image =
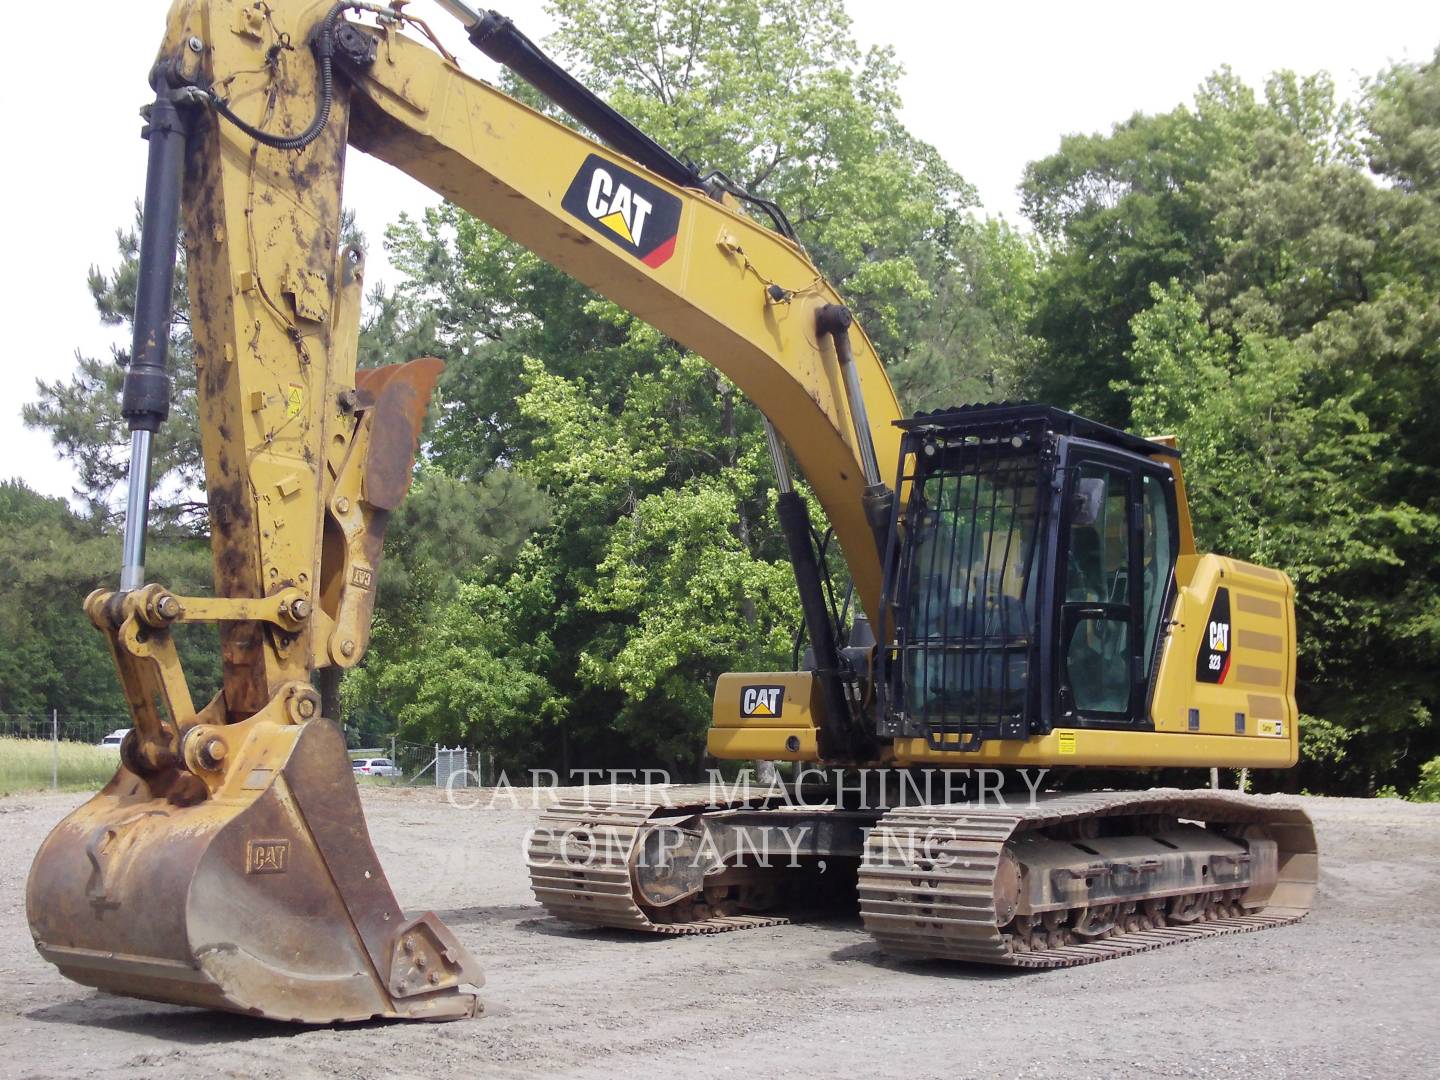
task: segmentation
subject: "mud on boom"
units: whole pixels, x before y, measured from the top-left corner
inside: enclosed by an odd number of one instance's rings
[[[403,913],[372,850],[340,731],[321,715],[313,672],[357,665],[366,649],[386,519],[407,492],[418,431],[442,363],[433,359],[355,371],[365,253],[340,243],[342,165],[351,146],[394,165],[706,358],[762,409],[813,660],[804,671],[723,675],[716,690],[710,753],[847,767],[1290,766],[1297,756],[1292,588],[1281,573],[1194,550],[1177,450],[1037,405],[972,406],[903,420],[880,358],[770,201],[669,154],[547,58],[503,17],[440,0],[481,50],[525,78],[601,141],[554,122],[468,75],[403,4],[175,0],[151,75],[148,169],[134,348],[123,395],[133,449],[120,589],[92,594],[85,610],[108,641],[135,722],[112,782],[53,830],[31,868],[26,905],[38,950],[70,978],[118,993],[308,1022],[384,1017],[446,1019],[474,1015],[481,976],[473,958],[435,915]],[[785,904],[814,890],[819,859],[855,863],[865,924],[886,947],[908,954],[1044,967],[1104,958],[1200,935],[1260,928],[1304,915],[1317,872],[1311,826],[1297,809],[1232,795],[1155,792],[1052,796],[1014,813],[965,805],[793,808],[759,797],[717,806],[673,788],[665,805],[592,799],[557,804],[531,845],[532,886],[550,911],[582,922],[672,934],[783,922]],[[176,237],[184,226],[215,579],[213,597],[181,596],[144,580],[151,438],[169,411],[166,357]],[[171,635],[187,621],[219,626],[224,686],[210,703],[193,703]],[[807,511],[791,479],[796,466],[814,491],[847,565],[859,611],[842,626]],[[794,826],[806,842],[798,868],[760,866],[744,855],[747,830]],[[673,836],[692,851],[717,853],[653,872],[644,852]],[[551,849],[557,834],[590,854],[573,868]]]

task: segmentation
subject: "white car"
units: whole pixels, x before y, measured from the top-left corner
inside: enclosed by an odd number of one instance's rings
[[[97,744],[98,748],[119,751],[125,737],[132,730],[128,728],[116,729],[106,736]]]
[[[352,768],[356,775],[397,778],[402,775],[400,768],[393,764],[391,760],[384,758],[360,758],[352,760]]]

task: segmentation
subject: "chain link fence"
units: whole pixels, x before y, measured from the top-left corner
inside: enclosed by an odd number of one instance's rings
[[[495,767],[493,754],[466,747],[447,747],[440,744],[421,744],[392,739],[387,746],[370,751],[351,750],[351,757],[384,757],[398,768],[400,775],[392,778],[394,782],[414,786],[466,787],[485,786],[486,780],[493,782]]]
[[[114,732],[128,730],[131,722],[127,714],[66,715],[52,714],[0,714],[0,738],[36,739],[97,745]]]
[[[100,745],[107,737],[128,727],[128,717],[110,715],[62,716],[53,712],[49,715],[25,714],[0,714],[0,794],[39,790],[98,790],[114,773],[119,761],[119,739],[106,746]]]
[[[122,714],[68,715],[16,714],[0,713],[0,793],[48,788],[97,789],[109,779],[118,763],[119,738],[130,728],[130,716]],[[471,748],[415,743],[393,737],[377,740],[371,745],[349,749],[349,759],[379,759],[389,762],[399,775],[366,777],[367,782],[412,786],[483,786],[487,779],[493,783],[495,768],[493,754]]]

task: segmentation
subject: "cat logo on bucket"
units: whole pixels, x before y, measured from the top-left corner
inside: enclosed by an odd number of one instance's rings
[[[781,716],[784,702],[784,687],[776,685],[748,685],[742,687],[740,699],[742,718],[769,718]]]
[[[681,209],[681,199],[640,176],[621,168],[599,155],[591,154],[586,159],[561,201],[564,209],[653,269],[662,265],[674,254]]]
[[[272,839],[258,840],[247,840],[245,874],[272,874],[285,873],[289,865],[289,839]]]

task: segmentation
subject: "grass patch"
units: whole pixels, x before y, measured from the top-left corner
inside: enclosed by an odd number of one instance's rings
[[[50,789],[52,780],[52,744],[49,740],[0,737],[0,795]],[[119,754],[113,750],[104,750],[86,743],[63,741],[58,743],[58,785],[61,790],[97,790],[109,780],[119,766]]]
[[[404,782],[398,778],[374,776],[356,773],[354,777],[358,786],[392,787],[399,786]]]

